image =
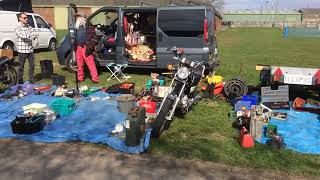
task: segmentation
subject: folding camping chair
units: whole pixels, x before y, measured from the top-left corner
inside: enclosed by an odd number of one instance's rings
[[[128,64],[120,64],[112,63],[108,63],[106,66],[107,68],[111,73],[110,77],[106,80],[109,81],[113,79],[117,79],[120,82],[124,82],[121,80],[126,80],[131,77],[125,75],[123,72],[125,68],[126,68]]]

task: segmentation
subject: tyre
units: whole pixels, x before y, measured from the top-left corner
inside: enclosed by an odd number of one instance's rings
[[[11,42],[5,42],[2,47],[2,49],[8,49],[13,50],[14,46],[15,45]]]
[[[152,136],[157,138],[160,137],[163,131],[168,128],[171,122],[171,121],[166,120],[166,118],[170,112],[171,109],[174,101],[168,98],[167,98],[164,103],[157,117],[155,122],[152,125]]]
[[[55,51],[56,49],[56,40],[55,39],[51,39],[49,43],[48,50],[51,51]]]
[[[72,53],[68,54],[65,60],[65,63],[67,64],[65,64],[67,68],[67,69],[70,73],[74,73],[76,71],[73,69],[72,58]]]

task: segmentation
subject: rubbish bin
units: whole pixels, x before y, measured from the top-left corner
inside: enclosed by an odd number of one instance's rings
[[[118,109],[119,111],[124,113],[128,113],[130,109],[134,107],[134,104],[135,96],[131,95],[122,95],[118,97],[117,96],[118,105]]]
[[[50,78],[53,73],[53,64],[52,60],[42,60],[41,62],[40,60],[40,65],[42,78]]]

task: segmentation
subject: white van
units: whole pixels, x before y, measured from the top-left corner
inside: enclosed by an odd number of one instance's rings
[[[45,21],[40,15],[32,13],[26,13],[28,17],[28,23],[34,28],[35,32],[39,34],[38,42],[38,46],[33,48],[36,49],[40,49],[44,48],[48,49],[52,51],[56,49],[56,33],[52,26]],[[12,49],[16,51],[16,42],[17,40],[15,32],[15,27],[17,26],[18,22],[18,17],[17,15],[21,12],[5,11],[0,11],[0,47],[3,49]]]

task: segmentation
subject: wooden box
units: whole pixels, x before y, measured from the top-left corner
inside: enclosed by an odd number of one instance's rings
[[[13,57],[13,51],[9,49],[0,49],[0,57],[6,56],[10,59],[14,58]]]

